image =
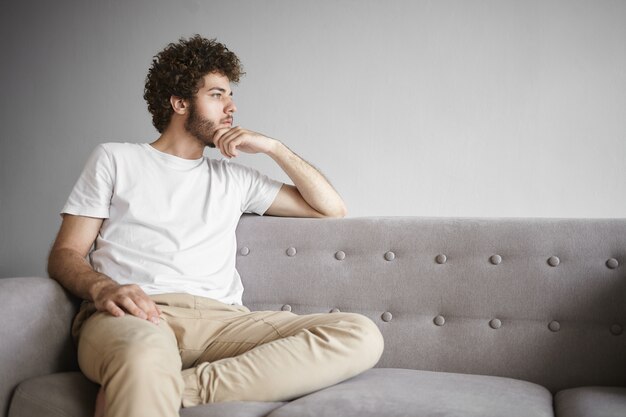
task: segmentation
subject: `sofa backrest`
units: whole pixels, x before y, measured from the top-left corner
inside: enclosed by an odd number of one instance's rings
[[[326,312],[336,309],[364,314],[378,324],[385,338],[385,350],[378,366],[503,376],[539,383],[553,391],[577,386],[600,385],[626,386],[626,219],[477,219],[397,217],[386,218],[300,219],[244,215],[238,225],[237,268],[244,283],[244,304],[253,309],[288,309],[299,314]],[[69,328],[79,303],[50,278],[0,278],[0,393],[0,415],[5,415],[16,384],[30,377],[78,369]]]
[[[492,375],[517,378],[541,384],[553,391],[583,385],[626,385],[626,219],[511,219],[390,217],[386,218],[306,219],[244,215],[238,226],[237,268],[244,283],[244,304],[253,310],[286,309],[298,314],[328,312],[334,309],[364,314],[378,324],[385,338],[385,350],[378,366]]]

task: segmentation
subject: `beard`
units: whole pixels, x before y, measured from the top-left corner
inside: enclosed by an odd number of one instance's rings
[[[216,132],[215,123],[207,119],[202,119],[198,114],[194,102],[190,101],[189,114],[184,124],[185,130],[198,140],[203,145],[212,148],[216,147],[213,142],[213,136]]]

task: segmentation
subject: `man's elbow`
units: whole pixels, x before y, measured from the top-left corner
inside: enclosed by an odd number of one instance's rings
[[[49,277],[56,280],[58,273],[59,258],[61,254],[58,249],[52,248],[49,253],[47,261],[47,272]]]
[[[329,218],[344,218],[347,214],[347,207],[344,205],[341,206],[332,211],[322,214],[322,217]]]
[[[335,217],[340,218],[344,218],[347,214],[348,213],[347,208],[345,205],[343,205]]]

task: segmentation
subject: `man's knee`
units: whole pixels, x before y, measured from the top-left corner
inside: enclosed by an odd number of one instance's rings
[[[182,367],[180,356],[175,338],[166,332],[153,329],[147,329],[140,326],[134,329],[121,327],[118,332],[107,332],[106,341],[102,339],[103,334],[97,335],[92,330],[80,336],[78,353],[80,366],[84,373],[91,379],[99,383],[119,372],[123,372],[131,377],[145,378],[157,373],[161,375],[179,373]]]
[[[362,314],[354,313],[345,313],[342,319],[351,323],[351,332],[358,343],[357,348],[359,353],[368,367],[372,367],[379,361],[384,349],[384,340],[379,328],[372,320]]]

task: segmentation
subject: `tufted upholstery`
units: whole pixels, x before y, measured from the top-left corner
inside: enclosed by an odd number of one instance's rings
[[[288,403],[234,403],[202,406],[181,411],[181,416],[287,416],[325,415],[480,416],[497,415],[552,416],[553,393],[558,417],[626,415],[626,219],[463,219],[402,217],[338,219],[296,219],[243,215],[238,227],[237,268],[245,285],[244,304],[254,310],[286,310],[300,314],[343,311],[363,313],[379,326],[385,338],[385,350],[377,368],[348,381]],[[37,415],[89,416],[96,388],[77,371],[68,327],[78,304],[53,281],[41,278],[0,278],[0,313],[5,318],[0,333],[0,415],[5,415],[11,402],[10,417]]]
[[[398,217],[394,218],[291,219],[245,215],[239,223],[237,268],[244,283],[244,304],[253,309],[285,309],[300,314],[335,310],[363,313],[380,325],[387,347],[378,366],[501,376],[535,382],[553,391],[584,385],[607,385],[626,386],[626,267],[626,219],[479,219]]]

